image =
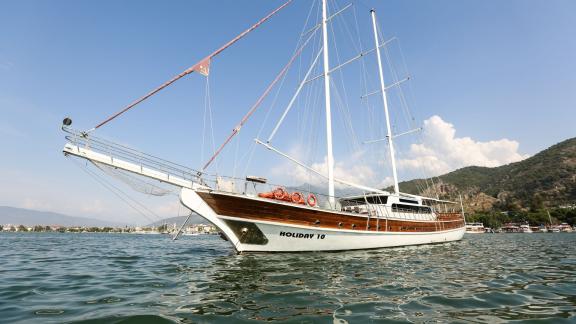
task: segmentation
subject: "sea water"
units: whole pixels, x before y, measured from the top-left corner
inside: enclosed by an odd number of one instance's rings
[[[96,323],[214,323],[238,323],[264,321],[338,323],[393,322],[475,322],[498,323],[512,321],[563,323],[576,322],[576,233],[534,234],[486,234],[466,235],[462,241],[437,245],[331,253],[252,254],[236,255],[229,244],[216,236],[187,236],[175,241],[163,235],[38,233],[0,233],[0,323],[47,323],[77,322]]]

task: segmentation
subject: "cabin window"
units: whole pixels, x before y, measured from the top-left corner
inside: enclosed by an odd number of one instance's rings
[[[402,212],[423,213],[431,213],[431,211],[430,207],[424,206],[418,206],[402,204],[392,204],[392,211],[395,212]]]
[[[418,202],[414,200],[412,200],[400,198],[399,201],[405,203],[418,204]]]
[[[369,204],[386,204],[387,202],[387,196],[369,196],[365,198],[363,197],[351,199],[342,200],[341,202],[342,206],[366,205],[366,201]]]
[[[387,202],[387,196],[369,196],[371,197],[366,197],[366,200],[371,204],[386,204]]]

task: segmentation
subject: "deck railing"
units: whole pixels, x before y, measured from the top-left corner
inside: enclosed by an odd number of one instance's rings
[[[64,127],[63,130],[69,134],[65,138],[72,144],[82,148],[86,148],[92,151],[109,156],[113,159],[118,159],[138,165],[142,168],[148,168],[160,172],[180,177],[190,181],[197,181],[200,173],[198,171],[176,163],[154,156],[117,143],[112,142],[92,135],[88,136],[81,132]]]
[[[65,137],[70,143],[80,148],[84,148],[104,155],[111,160],[122,160],[136,165],[141,169],[145,168],[165,174],[169,177],[176,176],[189,181],[205,185],[218,191],[255,197],[262,193],[270,193],[278,188],[282,188],[290,195],[297,192],[302,196],[304,203],[300,202],[286,201],[284,202],[309,206],[308,199],[312,194],[316,199],[316,203],[313,207],[329,211],[343,211],[372,217],[409,219],[414,220],[421,220],[429,218],[432,214],[424,212],[400,208],[395,208],[391,211],[383,206],[356,201],[347,200],[345,207],[339,202],[343,197],[334,196],[332,200],[327,194],[315,191],[310,188],[285,186],[269,183],[262,183],[246,178],[238,178],[205,173],[187,167],[113,142],[64,127],[63,130],[70,134]],[[437,213],[439,221],[441,214]]]

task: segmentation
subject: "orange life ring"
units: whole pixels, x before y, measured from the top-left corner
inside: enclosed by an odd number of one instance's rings
[[[288,202],[292,202],[291,194],[287,191],[285,189],[284,194],[284,195],[282,199],[282,200]]]
[[[308,196],[307,201],[308,205],[312,207],[316,206],[317,202],[317,199],[315,195],[311,193]]]
[[[274,193],[272,192],[266,192],[264,193],[258,193],[258,197],[267,198],[274,198]]]
[[[300,204],[304,202],[303,197],[303,195],[299,192],[295,192],[291,194],[291,199],[293,203],[297,203]]]
[[[285,190],[282,188],[278,187],[273,191],[273,195],[275,199],[281,200],[284,199],[287,194]]]

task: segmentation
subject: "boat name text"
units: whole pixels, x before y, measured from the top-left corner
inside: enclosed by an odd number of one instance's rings
[[[324,234],[301,233],[293,232],[287,232],[281,231],[279,235],[282,237],[302,238],[308,239],[312,239],[315,237],[318,239],[325,239],[326,235]]]

